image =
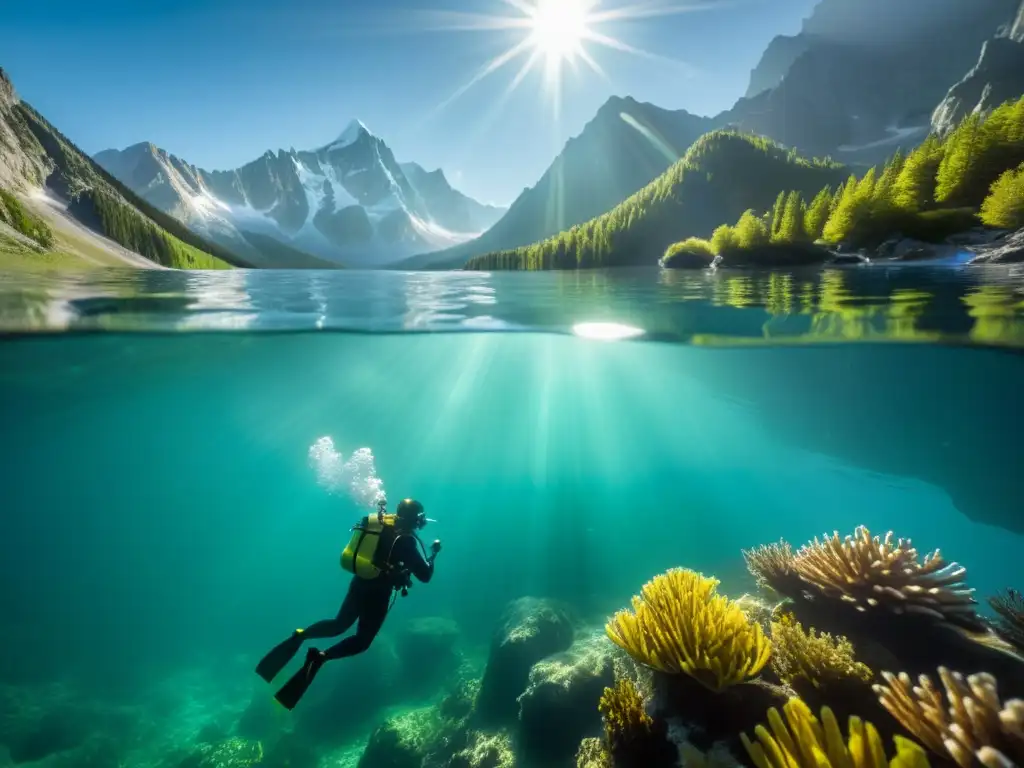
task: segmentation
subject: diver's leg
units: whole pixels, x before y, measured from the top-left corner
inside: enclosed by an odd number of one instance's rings
[[[356,634],[346,638],[324,652],[325,660],[337,659],[355,655],[364,652],[369,648],[382,626],[389,610],[392,593],[391,589],[385,590],[375,590],[365,596],[361,603],[362,608],[359,614],[359,621]]]
[[[302,636],[308,639],[319,639],[339,636],[349,630],[359,617],[361,601],[360,591],[354,579],[335,619],[320,620],[301,632]]]

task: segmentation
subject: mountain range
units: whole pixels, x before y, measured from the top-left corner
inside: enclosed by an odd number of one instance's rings
[[[507,210],[481,204],[454,189],[440,170],[429,172],[415,163],[398,162],[385,141],[354,119],[336,139],[312,150],[271,150],[237,170],[205,171],[149,143],[97,153],[95,162],[149,207],[182,224],[201,242],[234,255],[235,263],[274,267],[338,265],[410,268],[459,268],[475,257],[531,245],[608,213],[670,170],[702,135],[721,129],[758,134],[809,156],[827,157],[853,168],[876,164],[900,148],[911,149],[932,132],[942,134],[972,110],[984,113],[1002,101],[1024,93],[1024,2],[1013,0],[820,0],[797,35],[775,37],[752,72],[746,93],[730,109],[711,117],[613,96],[563,149],[537,183],[523,191]],[[0,182],[13,161],[0,149]]]
[[[716,129],[731,129],[764,136],[808,155],[829,157],[853,167],[875,165],[897,150],[916,147],[932,130],[942,132],[972,110],[985,111],[1024,92],[1024,3],[1018,0],[922,0],[821,0],[796,36],[775,37],[752,72],[747,92],[731,109],[709,118],[613,97],[565,148],[539,183],[521,194],[504,218],[480,238],[440,252],[417,255],[399,266],[414,268],[452,268],[481,255],[519,248],[597,218],[666,173],[699,136]],[[561,215],[553,222],[552,209]]]
[[[236,252],[262,266],[283,266],[265,246],[268,238],[316,256],[353,266],[381,265],[426,249],[436,249],[463,241],[488,229],[505,211],[479,203],[452,188],[441,170],[428,172],[415,163],[398,163],[389,147],[356,119],[333,141],[310,151],[272,150],[236,170],[205,171],[147,142],[120,150],[107,150],[94,155],[95,161],[153,205],[179,219],[197,233]]]

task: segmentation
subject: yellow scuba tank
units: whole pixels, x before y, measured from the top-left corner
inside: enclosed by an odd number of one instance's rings
[[[340,563],[342,568],[361,578],[370,579],[376,578],[382,573],[382,569],[376,565],[376,554],[382,535],[393,534],[396,515],[379,512],[364,518],[352,530],[352,537],[341,554]]]

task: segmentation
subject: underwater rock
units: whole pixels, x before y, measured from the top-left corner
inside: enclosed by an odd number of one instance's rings
[[[871,615],[851,609],[841,601],[797,599],[787,606],[804,626],[813,626],[822,631],[844,635],[852,642],[858,657],[877,674],[884,671],[905,672],[913,676],[932,673],[940,666],[967,672],[985,671],[997,676],[1001,691],[1009,698],[1024,697],[1024,660],[992,631],[974,631],[925,616],[913,614],[891,614]]]
[[[447,768],[514,768],[516,761],[511,739],[508,733],[504,731],[490,733],[479,731],[473,731],[468,736],[468,745],[456,753],[448,763]]]
[[[426,707],[389,719],[374,730],[358,763],[358,768],[420,768],[427,754],[434,745],[441,730],[441,722],[435,707]]]
[[[412,620],[398,632],[394,643],[399,665],[399,679],[403,689],[400,694],[413,697],[434,691],[445,684],[458,670],[461,660],[458,645],[461,634],[460,626],[454,620],[438,617],[426,617]]]
[[[265,748],[263,759],[259,764],[260,768],[317,768],[320,763],[320,756],[305,740],[293,733],[287,733]]]
[[[652,704],[652,715],[668,720],[677,718],[693,726],[686,738],[701,751],[712,749],[720,741],[739,755],[743,749],[738,735],[744,731],[751,731],[764,721],[766,713],[770,707],[780,708],[796,693],[788,687],[771,683],[759,678],[732,685],[718,693],[714,693],[686,674],[674,675],[657,672],[654,677],[654,700]]]
[[[6,746],[14,764],[38,761],[56,754],[72,750],[84,744],[90,735],[92,723],[88,711],[81,711],[74,707],[59,704],[48,710],[27,712],[23,718],[5,718],[0,731],[0,743]]]
[[[179,763],[175,768],[246,768],[257,765],[263,765],[263,749],[261,743],[235,738],[215,744],[202,744],[194,752]]]
[[[253,694],[250,702],[240,716],[235,727],[235,732],[237,736],[248,739],[262,740],[266,741],[281,734],[285,729],[288,722],[287,711],[278,705],[272,697],[261,691]]]
[[[504,611],[492,639],[489,655],[476,705],[476,714],[481,724],[511,724],[516,720],[518,707],[517,699],[526,688],[531,668],[539,661],[551,655],[568,649],[572,644],[574,636],[573,624],[566,610],[552,601],[540,598],[524,597],[511,602]]]
[[[395,703],[395,691],[399,667],[398,660],[393,648],[384,638],[378,638],[369,650],[354,658],[337,660],[324,665],[316,680],[294,712],[295,731],[315,745],[325,747],[339,746],[367,729],[378,719],[378,715],[385,706]]]
[[[520,708],[518,736],[518,745],[524,758],[531,764],[552,763],[563,764],[575,754],[582,738],[601,733],[601,718],[597,704],[605,688],[614,685],[613,655],[615,647],[603,632],[578,640],[568,651],[554,655],[535,664],[529,672],[527,687],[518,699]]]

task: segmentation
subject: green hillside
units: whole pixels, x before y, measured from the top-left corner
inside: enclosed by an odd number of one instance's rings
[[[0,144],[0,150],[20,159],[27,170],[25,182],[45,185],[69,201],[68,211],[75,217],[101,234],[161,265],[175,268],[210,269],[252,266],[242,258],[197,236],[178,221],[151,206],[100,167],[29,105],[14,98],[1,105],[0,115],[13,139]],[[46,222],[30,215],[10,191],[5,191],[2,218],[5,223],[44,246],[49,238]],[[33,232],[25,232],[26,227],[35,227]],[[9,90],[9,80],[3,79]]]
[[[769,208],[781,189],[795,189],[810,197],[824,186],[839,184],[847,175],[843,167],[829,160],[809,160],[766,139],[728,131],[715,131],[702,136],[677,163],[653,182],[605,214],[534,245],[488,254],[471,260],[464,269],[489,270],[513,270],[568,269],[656,264],[669,245],[690,236],[707,237],[724,221],[735,221],[745,210]]]
[[[994,228],[1017,229],[1024,225],[1024,98],[1002,104],[986,117],[971,113],[947,137],[932,135],[907,155],[899,151],[882,166],[869,169],[863,176],[852,175],[842,184],[821,189],[811,198],[803,190],[783,187],[772,208],[747,210],[735,225],[724,223],[715,229],[709,241],[692,236],[669,247],[662,262],[665,266],[700,267],[721,255],[726,265],[756,253],[769,259],[804,249],[814,242],[832,245],[845,243],[858,247],[876,247],[894,236],[939,244],[950,236],[983,225]]]

